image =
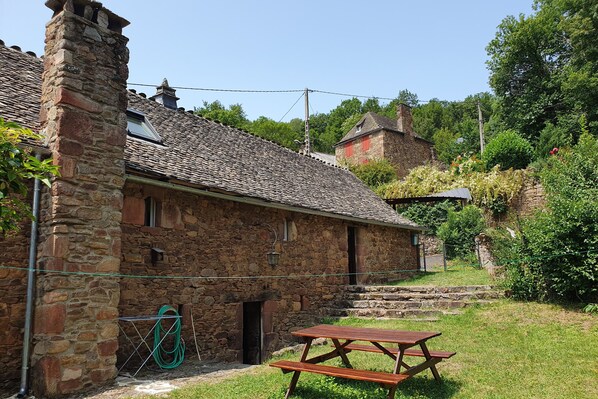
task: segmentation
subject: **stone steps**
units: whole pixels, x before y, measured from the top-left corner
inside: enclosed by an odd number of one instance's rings
[[[326,310],[331,317],[397,318],[405,318],[430,321],[434,320],[443,315],[459,314],[461,309],[474,304],[486,304],[491,303],[495,300],[504,296],[502,292],[491,286],[485,285],[481,286],[457,286],[451,287],[417,286],[347,286],[342,299],[337,302],[337,307]]]

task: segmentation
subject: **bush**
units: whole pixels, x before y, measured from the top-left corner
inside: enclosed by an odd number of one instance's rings
[[[388,160],[384,159],[379,160],[372,160],[365,164],[349,165],[350,171],[356,175],[361,180],[373,190],[382,185],[397,180],[397,175],[395,170]]]
[[[453,202],[447,200],[440,202],[431,204],[425,203],[417,203],[405,206],[399,209],[398,212],[402,215],[411,220],[419,225],[429,228],[430,230],[427,234],[435,235],[439,226],[447,220],[449,210],[455,210],[456,206]]]
[[[401,198],[423,196],[464,187],[469,189],[473,199],[473,204],[495,212],[500,211],[504,204],[508,206],[520,191],[526,174],[526,170],[514,170],[500,171],[497,166],[486,172],[476,170],[479,166],[473,157],[469,160],[463,160],[455,167],[447,171],[441,171],[436,167],[427,165],[414,168],[404,180],[392,182],[381,186],[376,190],[377,194],[384,198]]]
[[[473,252],[475,244],[475,237],[483,231],[485,227],[485,222],[481,210],[474,205],[467,205],[460,211],[449,210],[448,214],[447,221],[440,226],[438,230],[438,235],[444,242],[446,246],[446,254],[449,259],[458,258],[464,258]]]
[[[533,155],[533,148],[529,142],[514,131],[509,130],[498,134],[489,141],[482,155],[482,159],[485,163],[488,170],[498,164],[503,171],[511,168],[516,169],[523,169],[531,162]]]
[[[578,144],[570,151],[559,151],[558,155],[550,157],[547,167],[541,171],[541,180],[547,196],[547,211],[538,214],[522,226],[524,241],[523,253],[530,259],[526,266],[525,272],[536,287],[535,295],[538,300],[544,298],[595,302],[598,298],[598,141],[587,133],[582,135]]]

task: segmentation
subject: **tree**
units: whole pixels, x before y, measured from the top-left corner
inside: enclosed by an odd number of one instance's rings
[[[247,129],[252,133],[256,135],[275,142],[290,149],[297,150],[299,146],[298,142],[303,142],[303,133],[292,129],[293,125],[291,123],[277,122],[264,116],[262,116],[247,125]]]
[[[228,107],[228,109],[217,100],[216,100],[211,103],[204,101],[202,107],[194,109],[194,113],[203,117],[216,121],[218,121],[226,125],[241,129],[245,129],[249,121],[244,110],[243,109],[241,104],[233,104]]]
[[[25,217],[32,218],[31,210],[26,200],[28,189],[27,181],[35,178],[40,179],[45,185],[50,186],[50,177],[58,174],[58,167],[52,164],[51,159],[41,161],[31,155],[29,151],[18,146],[24,139],[33,140],[40,140],[41,136],[12,122],[6,122],[0,117],[0,235],[18,229],[18,223]]]
[[[580,133],[577,122],[582,114],[586,114],[590,129],[595,135],[598,130],[598,53],[597,49],[598,7],[595,1],[579,0],[536,0],[534,7],[535,13],[527,17],[521,14],[518,18],[511,16],[505,18],[499,26],[496,36],[487,47],[489,56],[490,84],[499,98],[498,110],[507,127],[518,131],[532,143],[536,143],[542,131],[549,123],[569,130],[576,141]]]

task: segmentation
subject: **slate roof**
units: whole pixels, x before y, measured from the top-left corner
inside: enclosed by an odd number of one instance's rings
[[[331,166],[308,156],[301,155],[288,149],[245,132],[183,111],[170,109],[129,91],[129,108],[143,112],[163,139],[163,146],[130,137],[126,141],[125,156],[127,173],[149,174],[157,179],[187,182],[196,186],[292,207],[297,210],[306,209],[376,224],[380,224],[419,229],[416,224],[400,216],[350,172],[344,169]],[[39,100],[41,92],[42,63],[40,59],[0,45],[0,117],[16,121],[34,130],[38,129]]]
[[[384,130],[401,134],[406,134],[397,129],[397,121],[370,111],[365,114],[353,127],[336,145],[337,146],[363,136],[379,131]],[[420,136],[415,133],[415,138],[427,141]],[[358,131],[357,127],[361,125],[361,130]]]

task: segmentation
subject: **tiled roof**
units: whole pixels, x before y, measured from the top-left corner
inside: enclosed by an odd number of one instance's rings
[[[129,137],[126,144],[125,159],[128,173],[142,172],[157,177],[190,183],[201,187],[280,204],[297,209],[312,210],[372,223],[379,223],[407,227],[418,227],[414,223],[400,216],[350,172],[344,169],[331,166],[250,134],[186,112],[169,109],[130,91],[129,96],[129,108],[143,112],[163,139],[163,146]],[[17,121],[33,129],[38,129],[38,120],[42,64],[39,59],[0,45],[0,116]]]
[[[400,131],[397,128],[397,121],[375,113],[373,112],[367,112],[337,144],[339,145],[357,138],[377,131],[384,130],[401,134],[405,133]],[[415,133],[415,137],[419,139],[426,140]],[[361,124],[361,128],[358,132],[358,128]]]
[[[32,55],[10,48],[4,46],[0,42],[0,117],[6,120],[10,120],[18,123],[25,127],[35,131],[39,131],[39,118],[41,87],[41,75],[43,71],[43,64],[41,60]]]

